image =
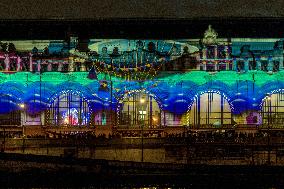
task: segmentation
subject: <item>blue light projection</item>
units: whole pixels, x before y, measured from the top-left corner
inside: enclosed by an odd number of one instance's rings
[[[116,111],[120,105],[120,101],[125,95],[141,91],[152,95],[158,103],[161,109],[176,114],[184,114],[189,110],[197,97],[208,91],[213,91],[222,95],[229,103],[233,114],[240,114],[248,110],[259,111],[263,100],[266,96],[284,88],[283,45],[283,39],[219,39],[216,31],[210,26],[202,39],[152,40],[101,39],[90,39],[87,43],[85,52],[77,49],[78,39],[70,37],[69,46],[63,40],[49,41],[35,43],[26,41],[27,47],[23,47],[20,41],[15,41],[15,47],[27,55],[22,56],[5,51],[0,53],[0,62],[2,66],[0,76],[0,113],[8,113],[15,110],[19,110],[19,104],[26,104],[26,110],[30,115],[45,111],[50,105],[55,97],[65,91],[77,92],[87,100],[90,111],[97,112],[104,110],[111,110]],[[96,66],[97,80],[87,79],[88,71],[91,66]],[[142,79],[135,77],[135,73],[145,73]],[[159,62],[159,70],[154,69]],[[17,66],[13,65],[17,59]],[[94,63],[88,66],[88,62]],[[38,49],[38,52],[32,51]],[[25,71],[22,67],[26,67]]]
[[[68,73],[73,76],[75,81],[69,81],[64,77],[54,77],[53,73],[46,73],[41,76],[42,81],[39,81],[40,78],[32,78],[35,76],[30,73],[16,73],[3,80],[0,86],[0,109],[1,113],[7,113],[11,111],[20,109],[18,105],[22,103],[27,104],[27,111],[30,113],[36,113],[45,110],[51,103],[52,99],[63,91],[78,91],[87,100],[92,111],[99,111],[105,109],[109,109],[116,110],[119,101],[126,93],[138,91],[144,91],[154,96],[163,110],[179,114],[185,113],[193,102],[195,97],[206,91],[211,90],[224,94],[227,98],[228,102],[233,106],[232,113],[238,114],[248,110],[260,110],[262,100],[268,95],[280,89],[284,89],[284,82],[279,79],[275,81],[275,77],[267,74],[268,78],[259,79],[256,72],[253,81],[247,73],[245,78],[239,74],[239,79],[235,79],[230,81],[226,80],[218,80],[219,73],[213,76],[206,72],[194,72],[193,75],[200,74],[193,79],[190,79],[190,71],[187,75],[179,74],[184,80],[178,80],[170,79],[170,77],[157,79],[150,81],[123,81],[122,83],[118,77],[106,82],[110,90],[106,91],[100,90],[100,81],[87,79],[87,74]],[[228,72],[234,77],[234,72]],[[281,78],[282,73],[281,71],[278,78]],[[176,78],[178,74],[176,74],[171,77]],[[203,79],[210,76],[210,80]],[[16,80],[13,82],[8,80]]]

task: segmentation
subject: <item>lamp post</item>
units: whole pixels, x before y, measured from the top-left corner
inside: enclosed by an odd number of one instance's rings
[[[268,98],[269,104],[269,114],[268,129],[268,136],[267,140],[268,144],[268,160],[267,162],[270,166],[271,161],[270,157],[271,149],[271,144],[270,146],[271,140],[270,142],[271,124],[273,123],[272,116],[272,109],[271,105],[272,106],[271,100],[271,96],[270,94]]]
[[[141,115],[142,120],[141,135],[141,162],[145,161],[144,160],[144,145],[143,147],[144,143],[143,145],[144,140],[143,142],[144,136],[144,131],[143,133],[144,125],[144,110],[143,106],[145,102],[145,100],[142,96],[142,98],[140,98],[141,110],[142,108]]]
[[[21,118],[20,120],[21,122],[22,132],[23,138],[24,136],[24,116],[23,118],[24,114],[25,105],[26,104],[23,103],[19,104],[20,109],[21,111],[20,110],[21,114],[20,113]]]
[[[20,121],[21,119],[22,134],[22,142],[23,140],[22,145],[22,150],[24,154],[25,138],[24,140],[25,136],[24,131],[25,133],[24,128],[24,116],[23,118],[24,114],[25,104],[21,103],[20,105],[19,103],[19,106],[21,110],[21,112],[20,117],[21,115],[20,119],[21,117]]]

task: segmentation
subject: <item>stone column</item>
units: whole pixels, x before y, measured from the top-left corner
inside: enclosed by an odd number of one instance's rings
[[[225,53],[226,57],[224,58],[229,59],[229,50],[228,46],[225,46]]]
[[[207,49],[205,48],[203,49],[202,50],[202,59],[207,59]]]
[[[40,119],[41,125],[45,125],[45,112],[43,111],[40,115]]]
[[[41,70],[41,61],[39,59],[37,62],[37,71],[40,72]]]
[[[226,60],[225,65],[225,69],[226,71],[229,70],[230,64],[231,63]]]
[[[68,71],[73,72],[74,70],[74,58],[73,57],[69,57],[69,62]]]
[[[214,48],[214,59],[218,59],[218,47],[217,44]]]
[[[256,60],[256,70],[261,70],[261,61],[260,60]]]
[[[206,71],[206,63],[203,63],[202,61],[203,70]]]
[[[30,54],[29,59],[29,69],[31,73],[33,70],[33,66],[32,55],[30,52],[29,56]]]
[[[215,61],[214,64],[214,70],[217,71],[218,71],[218,61]]]
[[[279,71],[283,70],[283,57],[278,57],[279,65]]]
[[[58,71],[61,72],[62,71],[63,63],[64,62],[58,62]]]
[[[49,60],[48,63],[47,69],[48,71],[52,71],[52,61]]]
[[[18,55],[17,58],[17,69],[15,70],[19,71],[23,70],[20,68],[22,67],[21,64],[21,59]]]
[[[5,60],[4,58],[5,67],[5,71],[9,71],[10,69],[10,62],[9,55],[7,54],[5,54]]]
[[[237,63],[237,59],[235,57],[233,60],[233,70],[236,71],[238,70]]]
[[[273,71],[273,60],[271,58],[267,58],[269,59],[266,61],[268,61],[268,65],[267,70],[269,71]]]
[[[82,62],[81,65],[81,71],[86,71],[86,69],[85,62]]]
[[[249,59],[245,59],[244,64],[244,70],[246,73],[249,69]]]

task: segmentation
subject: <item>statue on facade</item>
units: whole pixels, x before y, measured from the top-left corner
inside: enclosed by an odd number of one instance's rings
[[[174,60],[180,57],[181,55],[182,54],[178,51],[178,47],[174,44],[172,47],[172,48],[169,53],[170,57],[170,60]],[[187,52],[185,52],[185,48],[183,52],[183,53],[189,53],[187,49]]]
[[[14,44],[13,43],[9,43],[8,46],[8,52],[11,53],[15,53],[16,52],[16,48]]]
[[[217,44],[217,39],[218,35],[216,31],[213,29],[212,29],[211,25],[209,25],[207,30],[206,30],[204,34],[204,38],[202,39],[202,43],[206,45]]]

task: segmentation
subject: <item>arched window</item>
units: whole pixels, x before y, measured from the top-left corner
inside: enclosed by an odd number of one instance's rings
[[[148,94],[142,92],[140,93],[133,93],[135,92],[124,95],[124,97],[120,102],[121,105],[119,110],[118,119],[118,123],[120,127],[139,127],[143,126],[145,128],[156,128],[160,126],[161,124],[161,111],[157,102],[154,98],[154,97]]]
[[[226,98],[223,94],[221,94],[214,92],[206,92],[196,97],[194,102],[193,103],[189,112],[188,113],[188,120],[189,124],[196,125],[212,125],[219,126],[227,124],[231,124],[232,117],[231,114],[231,109],[229,104]]]
[[[274,124],[272,125],[283,124],[284,122],[284,90],[280,90],[279,92],[275,93],[270,95],[270,94],[265,97],[262,103],[262,107],[261,112],[263,120],[262,123],[265,124]]]
[[[60,95],[55,98],[49,108],[46,114],[46,120],[47,124],[52,125],[87,125],[89,124],[90,116],[91,113],[88,104],[87,100],[77,93],[72,92],[68,91],[69,92],[64,92]]]
[[[0,125],[21,125],[21,113],[20,108],[15,97],[12,96],[7,94],[0,94]]]

